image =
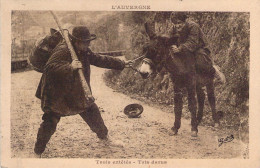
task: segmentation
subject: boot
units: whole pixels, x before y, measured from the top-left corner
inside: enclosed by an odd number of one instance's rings
[[[38,140],[37,141],[35,144],[34,151],[36,157],[37,155],[41,157],[41,155],[44,151],[46,147],[46,143],[43,143]]]
[[[196,128],[192,128],[191,131],[191,137],[197,137],[198,135],[197,136],[198,132],[198,129]]]
[[[172,136],[177,135],[178,131],[178,129],[174,127],[172,127],[170,131],[169,136]]]
[[[218,122],[214,122],[214,128],[219,128],[220,127],[220,123]]]
[[[193,137],[197,137],[198,135],[197,136],[198,132],[199,131],[191,131],[191,136]]]
[[[34,153],[33,157],[36,158],[41,158],[41,154]]]
[[[105,146],[112,147],[114,147],[123,148],[125,144],[121,141],[119,140],[113,140],[109,137],[107,137],[103,139],[99,139],[99,143]]]

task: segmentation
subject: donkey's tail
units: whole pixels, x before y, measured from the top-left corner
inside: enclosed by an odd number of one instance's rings
[[[226,82],[226,78],[224,74],[220,71],[220,67],[216,65],[213,65],[214,68],[216,72],[217,78],[219,78],[221,82],[221,83],[225,84]]]

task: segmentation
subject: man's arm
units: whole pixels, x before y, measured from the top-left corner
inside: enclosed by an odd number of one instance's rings
[[[175,27],[173,27],[170,33],[171,36],[170,37],[167,43],[167,46],[176,45],[177,45],[178,41],[179,35],[176,30]]]
[[[193,52],[197,50],[199,46],[200,30],[199,26],[197,24],[193,23],[189,23],[188,28],[189,28],[189,32],[188,37],[185,43],[181,44],[179,47],[180,52],[186,51]]]
[[[91,51],[89,51],[89,56],[90,64],[93,65],[103,68],[114,69],[119,70],[123,70],[125,67],[126,63],[124,61],[117,58],[112,57],[108,56],[104,56],[94,53]]]

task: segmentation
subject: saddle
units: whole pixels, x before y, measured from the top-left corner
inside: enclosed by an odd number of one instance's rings
[[[202,48],[198,49],[195,53],[195,62],[196,72],[200,74],[207,74],[211,75],[215,73],[215,70],[213,66],[213,62],[210,54],[211,54],[208,48]]]

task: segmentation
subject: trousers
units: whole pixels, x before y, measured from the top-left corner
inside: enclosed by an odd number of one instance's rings
[[[51,111],[47,112],[45,112],[42,117],[42,122],[39,129],[38,128],[37,138],[34,149],[35,154],[42,154],[44,151],[49,140],[56,130],[57,125],[60,120],[61,116],[58,114]],[[108,130],[106,126],[105,125],[100,113],[98,106],[94,103],[90,107],[86,109],[86,111],[79,114],[83,119],[89,126],[92,131],[96,133],[99,139],[103,139],[107,138]]]
[[[172,80],[174,83],[174,111],[175,115],[174,128],[178,130],[180,128],[181,124],[181,120],[183,105],[183,88],[186,88],[188,95],[187,100],[188,98],[188,108],[191,114],[191,130],[194,131],[198,131],[197,119],[196,116],[197,109],[196,90],[196,78],[194,73],[192,73],[190,74],[178,76],[171,76]]]

